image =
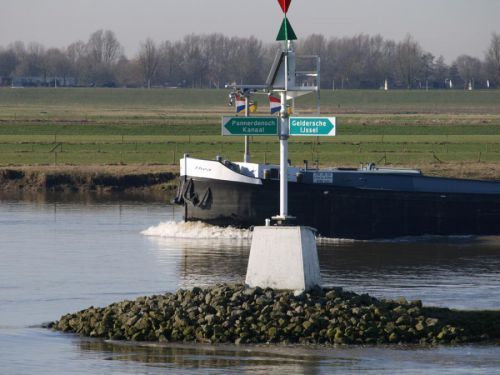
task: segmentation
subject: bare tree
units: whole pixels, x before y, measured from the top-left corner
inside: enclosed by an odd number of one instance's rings
[[[185,37],[181,45],[182,51],[182,61],[183,81],[187,84],[189,83],[193,88],[197,87],[201,88],[206,80],[206,75],[208,68],[208,63],[206,55],[204,55],[203,41],[202,36],[193,34],[192,34]]]
[[[99,64],[102,63],[108,66],[116,62],[121,55],[122,51],[122,47],[115,35],[113,31],[107,30],[99,30],[91,34],[87,45],[88,54],[94,62]]]
[[[184,59],[184,49],[182,40],[173,43],[169,41],[166,41],[161,44],[160,48],[162,56],[158,70],[158,74],[163,82],[171,86],[182,86],[187,85],[185,69],[183,65]]]
[[[351,38],[345,37],[340,39],[334,38],[329,41],[328,48],[331,49],[333,57],[331,63],[334,67],[334,72],[333,79],[338,82],[337,87],[342,89],[349,87],[354,88],[358,86],[361,80],[364,62],[363,57],[366,51],[366,35],[360,34]]]
[[[500,34],[493,33],[491,39],[490,45],[487,51],[485,60],[486,68],[487,73],[492,77],[491,79],[495,84],[500,86]]]
[[[384,47],[384,40],[381,35],[376,35],[367,38],[364,43],[363,52],[363,70],[359,80],[360,86],[372,88],[378,88],[382,86],[384,81],[386,78],[384,66],[385,62],[384,55],[385,50]]]
[[[449,71],[450,69],[448,65],[446,64],[443,56],[439,56],[435,61],[433,65],[432,85],[433,88],[446,88],[446,84],[449,77]]]
[[[326,49],[327,42],[324,36],[319,34],[311,34],[311,35],[302,40],[299,41],[297,47],[297,51],[302,54],[317,55],[323,55]]]
[[[396,65],[397,67],[397,45],[395,41],[389,40],[384,41],[382,54],[383,64],[383,68],[384,82],[386,78],[390,84],[394,85],[396,80],[397,72]]]
[[[115,35],[113,31],[108,30],[104,32],[103,45],[103,62],[106,64],[111,64],[116,63],[123,53],[123,48],[118,40]]]
[[[136,59],[132,60],[128,60],[124,55],[118,61],[114,67],[115,75],[117,81],[121,86],[126,87],[142,87],[144,83],[140,65]]]
[[[232,47],[231,49],[233,52],[229,61],[230,66],[233,67],[231,74],[231,81],[242,81],[250,84],[264,82],[266,73],[262,65],[264,49],[263,48],[262,42],[254,37],[247,38],[232,38]]]
[[[157,72],[160,61],[160,52],[155,43],[152,39],[148,38],[145,42],[141,43],[141,44],[138,56],[138,62],[141,68],[142,73],[144,81],[149,89],[151,87],[151,83]]]
[[[470,83],[474,84],[474,81],[480,77],[481,72],[482,68],[482,64],[480,60],[471,56],[465,55],[461,55],[455,60],[454,64],[457,67],[459,75],[463,83],[465,89],[468,85]]]
[[[210,87],[220,88],[226,79],[227,74],[226,73],[229,66],[229,54],[231,47],[230,39],[221,34],[212,34],[204,37],[204,55],[206,55],[208,62],[208,67],[207,78],[210,83]]]
[[[89,57],[94,63],[99,64],[103,62],[103,47],[104,41],[103,43],[103,38],[104,30],[98,30],[90,35],[89,39],[87,43],[87,53]]]
[[[48,69],[48,73],[53,76],[54,81],[57,81],[58,78],[62,78],[63,82],[63,85],[66,85],[67,79],[72,73],[72,68],[71,63],[67,55],[60,50],[56,48],[52,48],[47,51],[46,56],[47,65]]]
[[[21,41],[15,41],[8,46],[8,49],[13,51],[18,59],[19,60],[21,60],[26,54],[26,48],[25,44]]]
[[[123,54],[123,48],[112,31],[99,30],[91,34],[87,42],[78,41],[61,50],[51,49],[47,51],[39,43],[32,43],[27,46],[20,42],[13,43],[6,48],[0,48],[0,73],[5,84],[17,76],[36,77],[28,83],[46,85],[47,74],[60,77],[70,76],[75,78],[77,84],[104,86],[113,86],[119,83],[128,86],[151,86],[155,83],[185,87],[221,87],[227,82],[263,83],[276,52],[282,47],[277,43],[264,44],[255,38],[228,37],[221,34],[199,35],[192,34],[177,42],[166,41],[156,45],[150,38],[143,42],[135,59],[128,60]],[[387,40],[378,35],[373,36],[362,34],[349,37],[326,39],[323,35],[313,34],[295,43],[299,54],[317,54],[321,56],[322,79],[323,87],[350,88],[380,88],[386,78],[392,87],[421,87],[444,88],[446,82],[452,81],[455,87],[473,80],[484,85],[488,79],[492,85],[500,85],[500,34],[493,34],[490,45],[483,62],[471,56],[460,56],[451,66],[447,65],[442,57],[435,59],[433,55],[427,52],[409,35],[402,41]],[[304,64],[298,66],[299,70],[312,70]]]
[[[99,30],[92,33],[86,46],[88,58],[88,75],[91,79],[93,84],[100,85],[111,86],[115,85],[115,80],[113,68],[122,54],[123,48],[112,31],[106,30],[107,31]]]
[[[41,44],[37,43],[30,43],[23,54],[19,65],[16,70],[16,74],[23,76],[37,77],[41,77],[45,80],[47,73],[47,66],[45,56],[45,48]]]
[[[397,57],[398,71],[400,79],[405,83],[408,89],[411,89],[417,79],[421,69],[423,51],[418,42],[413,39],[410,35],[407,35],[403,41],[397,44],[397,50],[396,48]]]
[[[0,49],[0,78],[10,78],[13,72],[14,72],[19,61],[15,53],[12,49],[5,49],[7,50]]]
[[[87,49],[86,44],[82,41],[78,41],[69,45],[66,52],[69,62],[71,66],[71,70],[74,77],[77,85],[81,83],[84,79],[85,74],[88,63]]]
[[[425,53],[423,52],[420,58],[420,68],[418,81],[419,83],[419,88],[423,88],[425,83],[425,88],[428,89],[429,87],[429,82],[432,80],[434,72],[434,64],[435,56],[429,52]]]

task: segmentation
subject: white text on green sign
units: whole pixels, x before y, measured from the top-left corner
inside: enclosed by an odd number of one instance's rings
[[[309,117],[290,117],[290,135],[303,136],[336,136],[336,118],[334,117],[315,118]]]
[[[261,136],[278,135],[278,118],[274,117],[222,117],[222,136]]]

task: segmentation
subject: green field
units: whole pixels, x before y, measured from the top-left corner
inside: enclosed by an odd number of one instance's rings
[[[227,107],[227,90],[185,90],[95,89],[0,89],[0,166],[47,165],[176,164],[183,153],[205,158],[213,158],[217,153],[231,160],[241,160],[243,151],[242,137],[220,137],[220,116],[230,114],[232,109]],[[322,92],[322,113],[338,117],[338,136],[334,138],[291,138],[290,158],[294,164],[301,164],[305,160],[323,165],[356,165],[367,162],[406,166],[424,166],[433,164],[482,163],[500,163],[500,91],[382,91],[345,90]],[[279,153],[277,137],[254,137],[251,150],[253,160],[259,162],[277,162]],[[310,96],[297,101],[295,113],[309,115],[314,108],[314,97]],[[267,98],[259,95],[261,116],[267,114]]]

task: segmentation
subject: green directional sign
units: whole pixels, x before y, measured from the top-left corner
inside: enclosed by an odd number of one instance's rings
[[[336,136],[336,117],[323,117],[319,118],[305,117],[290,117],[290,135],[301,136]]]
[[[278,117],[222,117],[222,136],[261,136],[278,135]]]

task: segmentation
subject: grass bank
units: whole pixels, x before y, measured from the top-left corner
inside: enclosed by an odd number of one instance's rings
[[[233,109],[226,106],[227,90],[188,90],[182,89],[160,90],[118,89],[0,89],[0,167],[18,168],[27,166],[43,168],[67,166],[103,166],[140,167],[178,165],[178,160],[184,153],[203,158],[213,158],[217,153],[231,160],[241,160],[243,152],[242,137],[220,137],[220,115],[230,115]],[[500,91],[389,91],[340,90],[322,92],[322,113],[338,116],[338,136],[334,138],[291,138],[290,158],[294,164],[301,165],[304,160],[323,166],[356,166],[361,163],[374,162],[390,166],[416,167],[430,173],[444,173],[451,176],[499,179],[500,149]],[[277,137],[254,137],[251,150],[254,161],[277,163],[280,157]],[[314,107],[314,99],[311,95],[297,101],[296,113],[308,115]],[[267,101],[265,97],[257,97],[261,104],[261,114],[267,113]]]

